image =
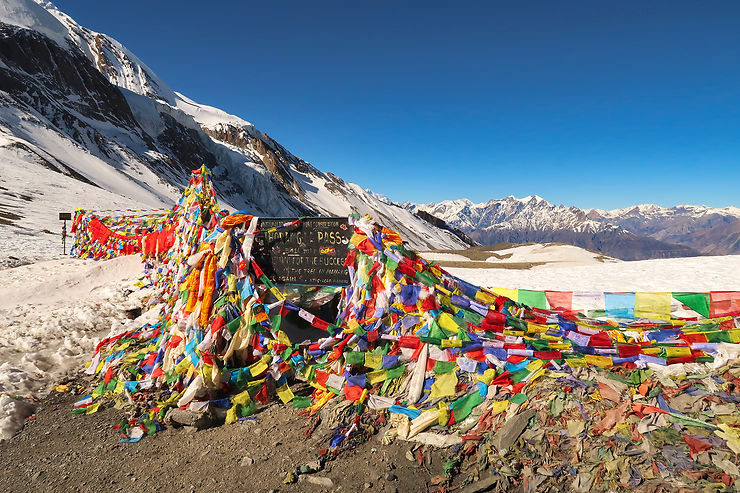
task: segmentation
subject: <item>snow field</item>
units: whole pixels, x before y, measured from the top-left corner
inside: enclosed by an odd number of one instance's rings
[[[556,263],[538,266],[526,270],[454,268],[446,268],[451,274],[480,286],[518,289],[605,292],[662,292],[691,291],[700,292],[725,290],[740,291],[740,255],[733,256],[693,257],[606,263],[595,262],[589,265],[560,266]]]
[[[145,314],[135,320],[127,318],[127,310],[140,307],[147,290],[136,290],[133,285],[142,275],[142,265],[138,255],[99,262],[70,259],[52,260],[0,271],[0,381],[0,394],[7,394],[0,398],[0,439],[8,438],[22,426],[24,420],[32,411],[27,401],[18,401],[7,396],[41,396],[48,392],[53,384],[80,371],[101,338],[141,324],[150,314]]]

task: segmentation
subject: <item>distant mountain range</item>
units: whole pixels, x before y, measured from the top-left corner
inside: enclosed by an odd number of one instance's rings
[[[608,211],[593,209],[588,210],[587,214],[590,219],[606,223],[616,224],[638,235],[650,237],[663,242],[687,246],[705,255],[740,254],[740,208],[735,207],[713,208],[705,206],[681,205],[669,208],[665,208],[652,204],[641,204],[633,207]]]
[[[420,204],[404,203],[404,207],[416,213],[425,212],[442,220],[452,228],[457,228],[482,244],[491,244],[501,242],[561,242],[599,251],[617,258],[628,260],[709,255],[740,254],[740,209],[734,207],[718,208],[683,205],[670,208],[649,204],[611,211],[552,205],[537,195],[519,199],[511,196],[477,204],[466,199],[448,200],[437,203]]]
[[[109,191],[132,207],[168,207],[187,184],[191,170],[206,164],[213,172],[217,193],[224,207],[243,210],[262,216],[280,216],[369,214],[380,223],[398,231],[415,248],[463,248],[469,244],[451,230],[437,226],[363,188],[317,168],[293,154],[249,122],[220,110],[197,103],[174,91],[118,41],[81,26],[49,2],[41,0],[1,0],[0,5],[0,220],[0,226],[12,233],[34,234],[44,230],[42,225],[20,220],[28,211],[60,206],[61,189],[86,189],[85,197],[108,197],[94,190]],[[38,181],[56,171],[54,183],[2,182],[2,176],[14,176],[18,166],[37,171]],[[83,207],[112,208],[109,198],[98,203],[69,203],[64,208]],[[337,145],[327,137],[326,145]]]

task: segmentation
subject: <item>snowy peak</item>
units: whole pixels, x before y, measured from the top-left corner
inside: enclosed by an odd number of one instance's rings
[[[4,0],[0,4],[0,22],[10,25],[38,32],[53,40],[62,47],[66,47],[68,38],[68,32],[64,25],[53,15],[45,8],[32,0]]]
[[[66,36],[97,68],[112,84],[144,96],[170,104],[174,104],[176,99],[175,94],[162,80],[137,57],[117,41],[109,36],[88,29],[81,26],[51,3],[43,0],[36,0],[39,5],[44,7],[50,15],[57,19],[66,29]]]
[[[234,115],[229,114],[222,110],[214,107],[200,104],[175,91],[177,108],[190,115],[202,126],[210,128],[216,128],[220,126],[231,126],[242,129],[252,129],[247,131],[254,136],[259,133],[252,124]]]

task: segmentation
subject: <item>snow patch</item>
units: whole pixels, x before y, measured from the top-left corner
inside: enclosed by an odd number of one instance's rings
[[[101,338],[140,325],[143,320],[132,320],[127,317],[127,311],[141,307],[143,296],[150,294],[147,290],[138,290],[132,286],[142,275],[143,268],[139,256],[130,256],[99,262],[67,258],[37,263],[0,271],[0,324],[3,336],[0,341],[0,393],[16,396],[41,396],[47,393],[54,383],[78,373]],[[19,429],[32,410],[25,401],[18,401],[3,395],[0,401],[0,439],[8,438]]]

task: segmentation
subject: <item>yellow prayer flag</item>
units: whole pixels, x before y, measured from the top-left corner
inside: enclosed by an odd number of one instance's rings
[[[435,399],[440,397],[453,396],[455,395],[455,388],[458,382],[456,373],[453,371],[448,373],[438,374],[431,388],[431,393],[430,398]]]
[[[350,332],[352,332],[360,326],[357,320],[353,318],[347,322],[348,329],[346,329]]]
[[[460,329],[459,325],[455,322],[450,314],[444,312],[438,317],[437,321],[438,325],[443,329],[448,331],[457,333]]]
[[[530,384],[535,382],[544,375],[545,375],[547,371],[548,370],[544,368],[540,368],[540,369],[530,374],[530,375],[527,379],[530,383]]]
[[[585,359],[586,358],[569,358],[565,360],[568,365],[572,368],[585,367],[589,366],[588,365]]]
[[[251,402],[251,398],[248,391],[244,391],[232,397],[231,400],[232,405],[236,406],[237,405],[246,405],[250,400]]]
[[[618,330],[609,330],[607,332],[612,340],[616,342],[622,343],[626,343],[627,342],[622,331]]]
[[[531,372],[534,372],[540,369],[543,365],[543,361],[539,359],[537,359],[532,361],[527,365],[526,369]]]
[[[441,347],[443,348],[447,348],[462,347],[462,340],[445,339],[441,339]]]
[[[516,302],[518,298],[518,289],[498,288],[490,288],[491,292],[498,296],[503,296],[508,298]]]
[[[504,411],[508,407],[509,401],[510,400],[505,400],[501,401],[495,401],[492,403],[491,410],[492,414],[497,414]]]
[[[495,302],[495,297],[488,293],[484,291],[478,291],[475,295],[475,299],[480,302],[486,304],[491,304]]]
[[[260,360],[248,367],[251,375],[254,377],[258,376],[268,369],[267,365],[262,358]]]
[[[603,368],[612,368],[613,364],[612,358],[607,356],[591,355],[586,354],[585,357],[586,363]]]
[[[236,406],[233,406],[227,410],[227,412],[225,420],[225,424],[230,424],[238,420],[236,413]]]
[[[278,396],[285,405],[295,397],[288,385],[284,384],[276,389]]]
[[[291,346],[292,344],[289,338],[285,332],[281,330],[278,330],[276,334],[279,343],[284,345]]]
[[[492,381],[496,376],[496,370],[492,368],[488,368],[482,375],[479,375],[477,379],[487,385],[490,385]]]
[[[184,373],[188,368],[191,364],[191,362],[186,358],[183,359],[183,360],[178,363],[175,367],[175,372],[179,374]]]
[[[369,352],[365,354],[364,366],[375,369],[376,370],[382,368],[382,355]]]
[[[438,424],[441,426],[445,426],[448,424],[450,416],[449,406],[445,402],[441,401],[438,404]]]
[[[727,446],[736,454],[740,454],[740,433],[737,429],[733,428],[728,425],[723,423],[719,425],[720,430],[715,430],[714,433],[721,438],[725,439],[727,442]]]
[[[366,374],[366,380],[369,385],[374,385],[378,383],[382,382],[386,380],[386,372],[385,368],[380,370],[377,370]]]
[[[552,347],[553,342],[554,343],[561,343],[562,339],[561,337],[550,335],[545,333],[541,333],[543,334],[540,334],[539,338],[544,340],[551,341],[550,346]]]
[[[212,365],[206,364],[204,364],[201,371],[203,379],[206,382],[211,382],[212,380],[212,372],[213,368]]]
[[[436,284],[435,287],[436,290],[448,296],[452,293],[451,292],[442,286],[438,284]]]
[[[503,335],[508,335],[518,337],[524,336],[525,335],[524,331],[520,330],[507,329],[503,330]]]
[[[635,314],[637,318],[645,318],[663,320],[670,320],[671,305],[672,293],[649,293],[639,292],[635,294]]]
[[[527,323],[527,331],[530,333],[544,333],[548,330],[548,326],[546,325],[536,323],[529,321]]]
[[[101,403],[96,403],[91,405],[90,405],[85,408],[85,414],[90,414],[94,413],[98,411],[101,405]]]
[[[691,349],[688,347],[664,347],[666,356],[668,358],[672,358],[683,357],[692,355]]]

